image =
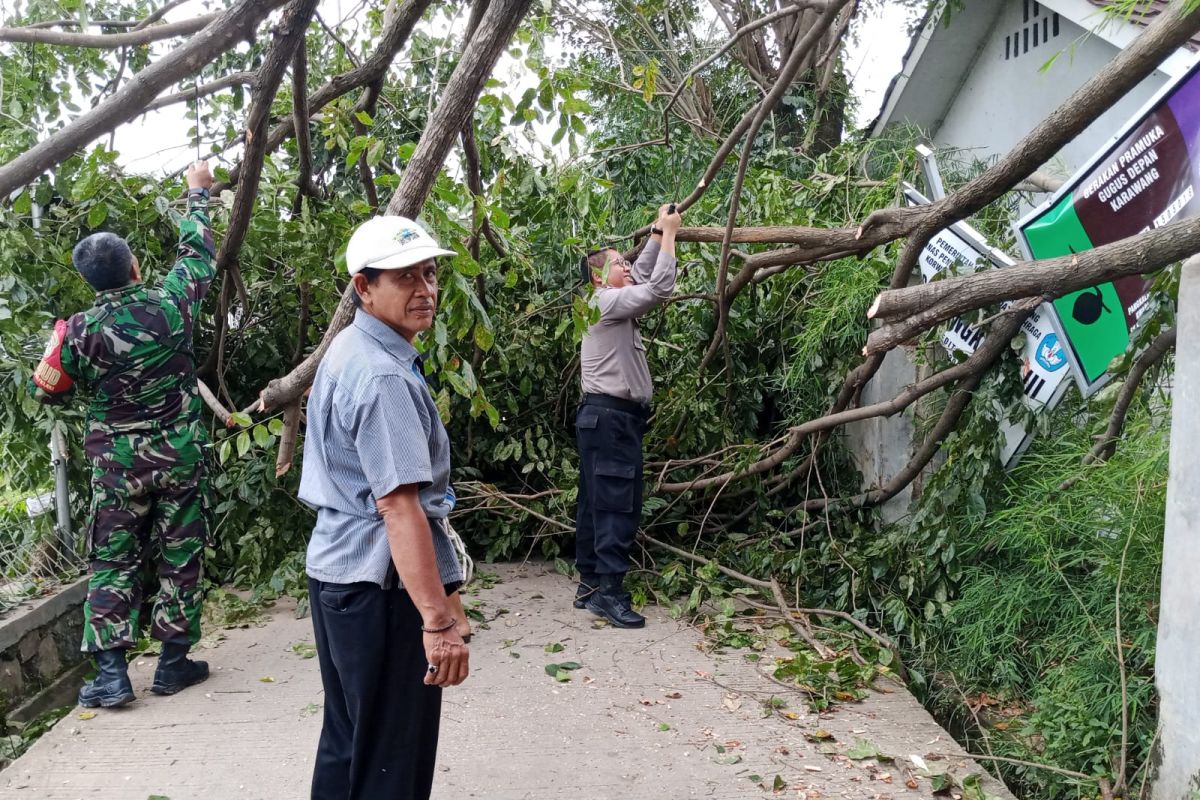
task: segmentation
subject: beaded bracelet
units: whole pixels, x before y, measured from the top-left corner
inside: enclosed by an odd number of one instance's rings
[[[434,629],[428,628],[423,625],[421,627],[422,632],[431,634],[444,632],[450,629],[456,625],[456,620],[452,619],[448,624],[443,627]]]

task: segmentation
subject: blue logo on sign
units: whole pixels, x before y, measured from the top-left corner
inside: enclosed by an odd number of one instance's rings
[[[1066,366],[1065,354],[1055,333],[1049,333],[1038,346],[1036,353],[1036,360],[1041,367],[1048,372],[1054,372]]]

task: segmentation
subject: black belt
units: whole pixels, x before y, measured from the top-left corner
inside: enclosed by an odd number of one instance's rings
[[[650,416],[650,405],[638,403],[634,401],[603,394],[586,393],[583,397],[583,404],[613,409],[637,415],[645,418]]]

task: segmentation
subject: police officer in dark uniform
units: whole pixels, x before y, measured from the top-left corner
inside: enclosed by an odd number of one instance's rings
[[[635,263],[631,265],[613,248],[592,252],[582,264],[583,278],[596,288],[591,302],[600,310],[600,320],[586,331],[581,348],[581,377],[584,396],[576,417],[577,444],[581,455],[576,524],[576,564],[580,577],[574,604],[608,620],[615,627],[642,628],[646,620],[632,609],[630,596],[623,584],[642,511],[643,479],[642,445],[653,387],[637,319],[670,299],[676,280],[675,236],[682,221],[673,204],[661,207],[652,234]]]

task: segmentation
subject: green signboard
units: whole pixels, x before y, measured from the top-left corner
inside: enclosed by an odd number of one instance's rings
[[[1167,87],[1048,201],[1016,224],[1017,235],[1027,258],[1044,259],[1077,253],[1200,213],[1200,61],[1182,77]],[[1066,348],[1080,391],[1087,397],[1106,382],[1109,363],[1128,349],[1135,329],[1151,307],[1148,278],[1133,276],[1072,293],[1053,302],[1053,321]]]

